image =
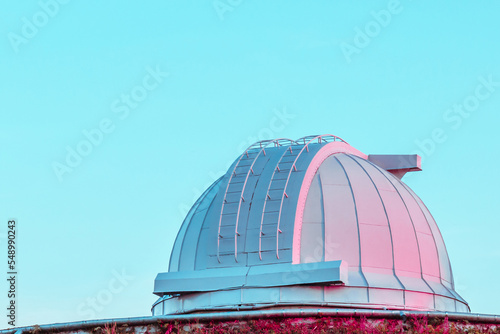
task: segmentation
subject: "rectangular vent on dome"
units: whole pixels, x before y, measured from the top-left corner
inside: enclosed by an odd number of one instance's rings
[[[368,158],[369,161],[393,174],[400,179],[408,172],[418,171],[422,171],[421,164],[421,157],[416,154],[411,155],[369,155]]]

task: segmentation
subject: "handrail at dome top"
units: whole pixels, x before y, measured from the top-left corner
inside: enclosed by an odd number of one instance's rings
[[[312,140],[317,139],[320,144],[322,141],[327,142],[339,141],[347,144],[347,142],[341,138],[337,136],[329,134],[324,134],[322,135],[311,135],[300,138],[295,141],[296,143],[300,145],[304,145],[309,144]]]
[[[283,142],[289,142],[291,146],[296,141],[286,138],[280,138],[272,140],[264,140],[256,142],[249,146],[241,156],[240,156],[231,173],[230,178],[227,184],[221,209],[219,220],[217,243],[217,259],[220,264],[220,239],[222,238],[221,231],[223,213],[225,204],[228,204],[226,199],[228,192],[229,187],[234,176],[236,176],[236,170],[245,155],[248,159],[249,157],[248,151],[252,150],[259,149],[259,151],[253,160],[248,170],[247,170],[245,179],[238,202],[238,208],[236,216],[235,229],[235,247],[234,254],[236,263],[237,261],[237,238],[239,235],[238,231],[239,215],[241,207],[241,204],[244,200],[243,196],[250,173],[254,174],[253,173],[253,166],[262,152],[265,156],[266,154],[264,149],[272,143],[274,143],[275,148],[281,146]]]
[[[284,143],[288,142],[290,146],[296,144],[296,141],[286,138],[277,138],[279,139],[274,139],[273,142],[275,143],[275,147],[283,146]]]

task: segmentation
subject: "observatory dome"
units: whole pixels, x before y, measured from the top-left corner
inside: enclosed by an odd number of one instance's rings
[[[171,254],[168,272],[157,274],[153,292],[161,298],[153,305],[153,315],[240,309],[329,306],[337,308],[357,308],[461,312],[470,312],[468,305],[455,291],[451,266],[443,239],[434,219],[422,201],[401,179],[405,173],[421,170],[419,155],[365,155],[335,135],[307,136],[298,140],[281,139],[261,141],[243,151],[224,175],[210,186],[194,204],[180,228]]]

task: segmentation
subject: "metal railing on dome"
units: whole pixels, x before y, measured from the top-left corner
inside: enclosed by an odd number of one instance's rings
[[[323,135],[311,135],[300,138],[295,141],[297,143],[301,143],[304,145],[311,143],[314,139],[318,139],[318,143],[321,143],[325,142],[326,143],[335,141],[339,141],[347,144],[348,143],[341,138],[337,136],[329,134],[325,134]]]
[[[219,220],[217,244],[217,259],[219,263],[221,262],[220,257],[220,240],[225,237],[221,234],[222,221],[224,216],[230,217],[235,213],[224,213],[227,204],[233,204],[238,203],[237,213],[234,217],[234,256],[236,263],[238,260],[238,248],[237,248],[239,232],[238,233],[239,219],[239,215],[242,202],[245,200],[243,195],[250,175],[254,173],[253,167],[261,154],[266,155],[265,149],[272,143],[276,147],[282,146],[286,144],[292,145],[296,142],[287,138],[281,138],[273,140],[265,140],[259,141],[249,146],[239,158],[231,171],[230,178],[227,184]],[[238,200],[233,202],[228,202],[228,193],[238,194]],[[236,191],[229,192],[229,187],[235,184],[242,184]],[[245,178],[243,182],[232,182],[242,174]],[[242,163],[251,161],[251,164],[242,164]],[[243,172],[241,170],[237,173],[238,168],[243,168]],[[224,236],[227,237],[233,237],[231,236]]]
[[[279,260],[279,240],[281,216],[281,211],[284,199],[288,197],[286,190],[293,170],[297,172],[296,163],[304,151],[309,152],[309,145],[316,141],[320,144],[328,143],[338,141],[346,143],[342,138],[333,135],[327,134],[324,135],[312,135],[301,138],[295,141],[287,138],[282,138],[271,140],[265,140],[259,141],[249,146],[239,157],[231,171],[229,179],[225,190],[219,218],[217,242],[217,260],[221,264],[221,239],[234,237],[234,259],[238,263],[238,257],[239,217],[242,204],[245,200],[244,195],[245,190],[249,177],[254,174],[254,166],[256,162],[261,155],[266,155],[266,148],[272,144],[276,147],[288,146],[288,149],[284,150],[273,172],[266,194],[261,219],[259,238],[259,257],[262,261],[262,239],[265,234],[263,228],[265,225],[266,215],[278,213],[278,219],[276,223],[276,255]],[[266,211],[269,202],[280,199],[279,211]],[[222,230],[223,226],[234,226],[234,233],[223,235]],[[237,204],[236,212],[231,212],[229,206]],[[277,177],[277,173],[281,174],[288,171],[286,178]],[[282,180],[286,180],[283,187],[276,187]],[[222,253],[232,252],[232,249],[223,249]],[[273,195],[278,192],[278,197]],[[273,226],[276,222],[272,221]]]
[[[292,164],[290,165],[280,200],[280,204],[278,212],[278,218],[276,226],[276,255],[277,259],[280,259],[279,254],[279,234],[283,232],[280,228],[283,203],[286,197],[288,199],[287,188],[293,171],[297,171],[296,163],[304,151],[309,152],[309,145],[316,140],[320,144],[338,141],[345,143],[347,143],[339,137],[332,135],[327,134],[323,135],[312,135],[301,138],[295,141],[297,146],[301,147],[300,151],[295,155],[291,146],[290,149],[290,155],[295,157]],[[283,153],[283,154],[276,168],[273,172],[273,175],[268,190],[265,201],[264,208],[261,220],[261,226],[259,238],[259,257],[262,261],[262,238],[264,234],[262,230],[264,223],[264,217],[266,205],[268,200],[272,200],[269,194],[276,171],[280,172],[284,172],[287,170],[281,170],[279,166],[282,160],[287,155],[288,150]]]

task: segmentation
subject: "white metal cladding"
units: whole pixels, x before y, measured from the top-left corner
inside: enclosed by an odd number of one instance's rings
[[[469,312],[466,302],[455,292],[451,267],[443,240],[435,221],[421,200],[399,178],[409,171],[420,170],[419,156],[366,156],[335,136],[309,136],[294,142],[288,139],[260,142],[251,146],[235,161],[226,174],[207,189],[190,211],[180,229],[171,254],[169,273],[160,273],[155,282],[155,293],[161,297],[154,307],[154,312],[164,314],[190,312],[203,309],[253,308],[292,304],[426,310]],[[344,279],[334,284],[326,276],[311,284],[311,276],[317,275],[317,264],[341,262],[346,269]],[[267,268],[288,268],[289,274],[270,269],[269,282],[260,286],[247,286],[248,269],[263,266]],[[216,286],[215,291],[207,286]]]

